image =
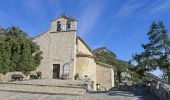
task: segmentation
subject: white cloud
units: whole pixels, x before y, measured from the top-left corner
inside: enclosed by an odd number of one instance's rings
[[[150,9],[149,13],[151,13],[151,14],[159,12],[164,10],[168,10],[170,7],[170,0],[165,0],[161,2]]]
[[[97,20],[100,16],[101,12],[102,14],[103,5],[99,2],[88,2],[86,7],[84,8],[80,14],[79,25],[80,27],[79,32],[81,36],[83,36],[89,34],[92,29],[94,26]]]
[[[142,1],[134,0],[130,0],[126,2],[122,5],[122,6],[118,11],[116,15],[114,16],[117,18],[130,16],[136,16],[134,15],[141,17],[139,18],[144,18],[144,19],[148,17],[152,16],[152,15],[162,11],[166,11],[170,9],[170,0],[156,0],[152,2],[148,1]]]
[[[104,43],[107,42],[105,40],[107,39],[102,39],[101,41],[91,47],[93,48],[91,49],[95,49],[100,47],[104,47]]]
[[[41,5],[42,1],[40,0],[27,0],[22,3],[30,10],[35,11],[40,11],[41,7],[42,3]]]
[[[124,17],[130,15],[134,13],[138,10],[140,10],[138,9],[144,5],[144,2],[140,2],[142,1],[138,2],[135,0],[129,0],[129,1],[124,3],[122,7],[121,6],[120,11],[119,9],[116,15],[116,17]]]
[[[143,13],[140,17],[144,20],[153,17],[151,16],[155,17],[152,15],[160,15],[161,12],[165,12],[169,10],[170,8],[170,0],[163,0],[165,1],[161,0],[156,0],[156,1],[152,3],[145,8],[143,9]]]

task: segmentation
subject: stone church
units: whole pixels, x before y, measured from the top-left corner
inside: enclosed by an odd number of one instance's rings
[[[69,17],[65,15],[62,15],[55,19],[55,20],[51,21],[51,28],[47,31],[41,34],[34,38],[34,42],[35,42],[40,46],[40,50],[44,53],[42,54],[43,58],[37,70],[42,72],[42,78],[59,79],[63,79],[74,80],[75,76],[79,76],[80,81],[88,78],[92,84],[92,86],[91,84],[93,90],[96,90],[97,86],[99,89],[99,86],[107,90],[114,86],[114,67],[110,65],[95,61],[94,56],[91,49],[89,47],[78,35],[77,37],[77,21],[73,18]]]

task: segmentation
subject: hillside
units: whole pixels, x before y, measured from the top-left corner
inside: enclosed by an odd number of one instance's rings
[[[94,56],[95,54],[95,59],[98,61],[112,65],[117,66],[115,67],[119,70],[125,70],[130,69],[134,66],[132,64],[131,66],[128,62],[118,59],[116,56],[116,54],[109,50],[105,47],[101,47],[103,48],[98,48],[94,50],[93,49]]]
[[[120,83],[124,80],[133,82],[137,83],[135,82],[139,82],[143,81],[138,73],[135,68],[136,68],[136,67],[128,62],[121,60],[116,57],[116,54],[109,50],[105,47],[101,47],[103,48],[98,48],[94,50],[93,49],[94,56],[95,54],[95,59],[98,61],[109,64],[115,66],[117,70],[115,76],[116,76],[116,80],[119,84]],[[160,81],[161,79],[152,74],[148,73],[144,79],[150,80],[155,79],[153,80],[158,80]],[[126,75],[129,76],[130,74],[130,77],[126,77]],[[128,79],[123,79],[126,78]],[[123,78],[121,77],[125,77]]]
[[[117,71],[115,72],[118,72],[114,75],[116,76],[116,81],[120,83],[121,81],[122,83],[122,79],[121,74],[124,72],[132,73],[128,71],[130,71],[130,68],[131,70],[133,66],[128,63],[128,62],[121,60],[116,57],[116,54],[104,47],[100,48],[98,48],[94,50],[93,49],[94,56],[95,54],[95,59],[98,61],[112,65],[116,67]]]

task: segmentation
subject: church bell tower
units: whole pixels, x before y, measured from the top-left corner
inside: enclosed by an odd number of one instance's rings
[[[77,21],[73,18],[69,17],[64,14],[61,16],[60,16],[56,19],[51,22],[51,30],[52,32],[56,32],[57,30],[57,32],[62,31],[76,31],[77,29]]]

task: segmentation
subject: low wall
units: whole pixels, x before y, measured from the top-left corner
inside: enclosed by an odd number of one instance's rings
[[[25,79],[29,78],[27,77],[23,74],[21,73],[23,72],[9,72],[5,74],[0,73],[0,82],[12,81],[10,80],[12,80],[11,75],[15,74],[19,74],[25,77],[23,78]]]
[[[7,74],[5,74],[5,75],[1,73],[0,74],[0,82],[3,82],[8,81],[12,78]]]
[[[159,98],[159,100],[170,100],[170,85],[159,83],[151,83],[150,86],[150,90],[148,90],[148,91]]]
[[[119,85],[118,90],[123,91],[127,91],[140,92],[147,92],[148,88],[145,84],[131,84],[133,85],[123,84],[125,85],[121,84],[123,85]]]
[[[126,91],[141,92],[147,92],[152,94],[158,98],[160,99],[158,100],[170,100],[170,85],[165,84],[157,82],[152,82],[148,84],[143,83],[139,84],[126,85],[128,84],[120,85],[119,84],[118,90],[122,91]]]

